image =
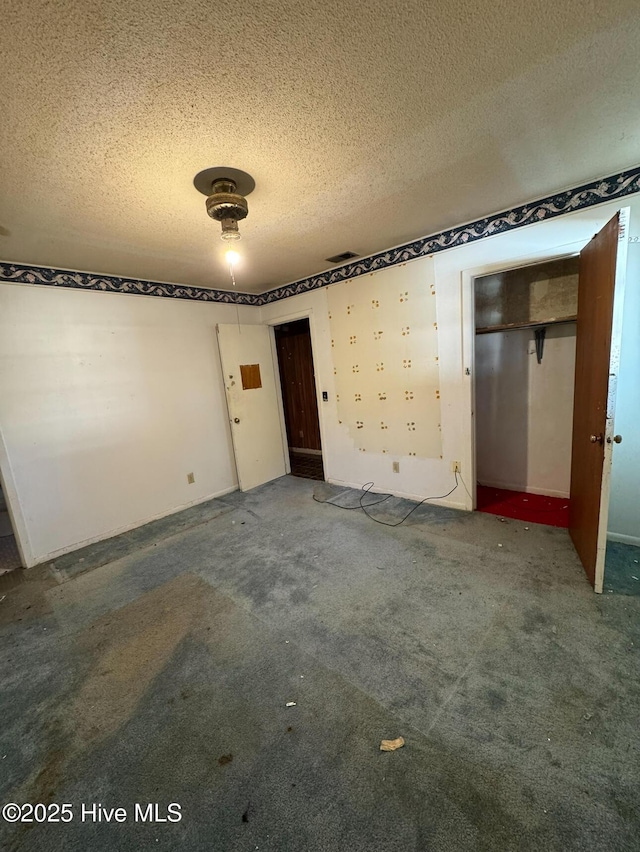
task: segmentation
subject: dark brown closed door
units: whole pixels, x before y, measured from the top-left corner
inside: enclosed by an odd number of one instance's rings
[[[597,592],[602,591],[608,508],[616,377],[618,367],[626,253],[628,209],[618,212],[580,253],[574,411],[571,473],[569,531],[588,578]]]
[[[321,451],[321,443],[309,320],[305,319],[277,328],[275,333],[282,390],[285,421],[289,447]]]

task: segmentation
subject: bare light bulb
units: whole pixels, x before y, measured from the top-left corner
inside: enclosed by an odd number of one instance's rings
[[[232,242],[240,240],[241,238],[238,227],[238,223],[236,219],[229,218],[225,218],[221,220],[222,229],[221,234],[221,239],[226,242]]]
[[[225,254],[226,261],[231,268],[239,261],[240,257],[238,253],[232,250],[228,250]]]

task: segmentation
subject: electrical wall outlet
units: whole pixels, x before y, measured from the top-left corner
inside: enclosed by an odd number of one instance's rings
[[[187,474],[187,480],[188,484],[194,484],[195,480],[194,474],[195,473],[191,472]]]
[[[454,473],[461,473],[461,465],[459,461],[452,461],[451,464],[451,471]]]
[[[394,473],[399,473],[400,469],[400,466],[399,461],[393,461],[392,464],[392,469]]]

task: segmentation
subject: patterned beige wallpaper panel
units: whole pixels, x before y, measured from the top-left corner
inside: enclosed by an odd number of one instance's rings
[[[363,452],[427,458],[441,458],[440,402],[436,305],[432,260],[425,259],[418,262],[388,269],[329,287],[328,299],[339,422],[347,428],[358,449]]]

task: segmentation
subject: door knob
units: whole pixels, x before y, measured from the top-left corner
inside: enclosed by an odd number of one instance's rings
[[[602,444],[603,442],[603,438],[602,434],[598,434],[600,435],[591,435],[590,438],[590,442]]]
[[[236,424],[240,422],[240,419],[237,417],[234,418],[234,423],[236,423]]]
[[[607,438],[607,442],[610,443],[614,442],[618,444],[622,443],[622,436],[620,435],[616,435],[612,437],[614,438]]]

